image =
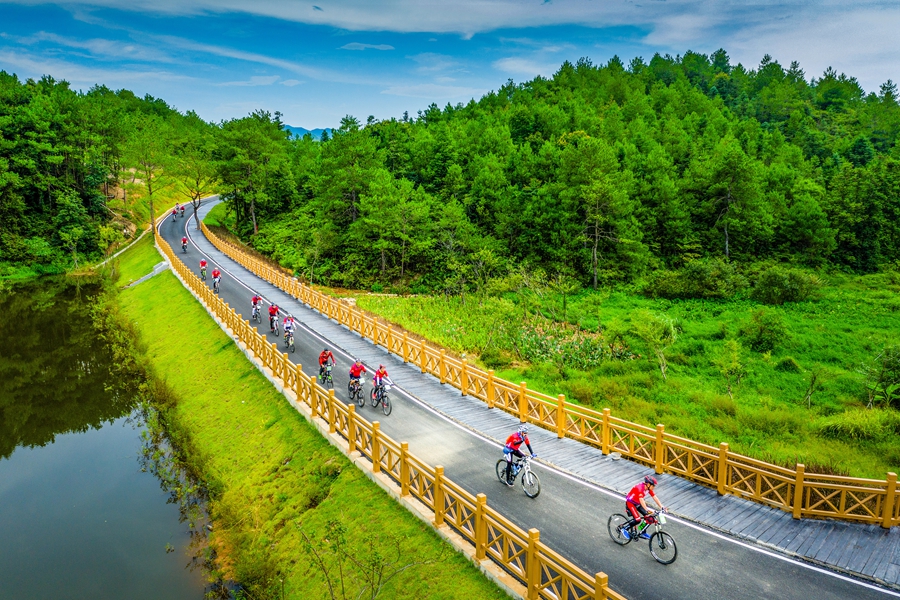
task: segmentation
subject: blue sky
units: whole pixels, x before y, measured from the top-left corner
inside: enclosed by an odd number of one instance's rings
[[[626,64],[635,55],[649,60],[655,52],[680,54],[687,50],[708,53],[724,46],[734,61],[753,68],[767,52],[784,65],[797,59],[809,77],[818,76],[829,66],[856,77],[867,91],[875,91],[886,79],[900,80],[900,3],[896,0],[756,1],[752,3],[723,0],[481,0],[446,1],[422,0],[359,1],[333,0],[248,2],[239,0],[73,0],[62,5],[31,0],[0,1],[0,69],[31,79],[47,74],[85,90],[97,83],[160,97],[182,111],[193,110],[206,120],[216,121],[243,116],[256,109],[283,112],[285,123],[310,128],[335,126],[343,115],[384,119],[423,109],[433,102],[441,106],[477,98],[511,78],[517,82],[553,74],[562,62],[585,56],[601,64],[617,53]]]

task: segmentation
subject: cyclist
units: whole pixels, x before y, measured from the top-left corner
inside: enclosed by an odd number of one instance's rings
[[[251,315],[255,315],[260,308],[260,303],[262,299],[257,292],[251,299]]]
[[[177,217],[177,208],[173,208],[172,210],[173,222]]]
[[[214,285],[214,287],[218,288],[220,282],[221,274],[220,270],[218,268],[214,268],[212,272],[212,276]]]
[[[180,216],[184,219],[185,207],[182,203],[180,206]]]
[[[379,365],[378,369],[373,375],[373,384],[375,388],[373,391],[373,396],[382,386],[385,381],[393,386],[393,383],[388,374],[384,365]]]
[[[287,343],[289,335],[292,335],[296,323],[292,315],[289,315],[283,320],[282,325],[284,333],[284,337],[285,343]]]
[[[326,347],[321,354],[320,352],[319,359],[320,370],[319,373],[320,377],[324,375],[325,369],[329,362],[333,365],[335,364],[335,360],[333,354]]]
[[[185,251],[188,243],[188,238],[185,236],[183,236],[181,242],[183,251],[184,249]]]
[[[270,330],[275,333],[275,323],[277,318],[279,307],[274,303],[269,306],[268,310],[270,326]]]
[[[626,497],[626,508],[632,519],[628,522],[623,530],[623,534],[626,538],[630,538],[630,529],[643,520],[644,525],[641,529],[640,537],[646,539],[650,537],[644,530],[646,526],[646,522],[642,517],[648,515],[650,511],[647,506],[645,498],[649,495],[654,501],[661,511],[667,511],[653,490],[657,484],[657,479],[652,476],[648,475],[643,478],[643,481],[634,486]]]
[[[356,359],[354,363],[350,368],[349,375],[351,381],[359,381],[361,377],[362,373],[367,372],[365,367],[359,359]]]
[[[201,277],[204,281],[206,278],[207,262],[205,259],[201,259],[199,265],[200,263],[200,267]]]
[[[528,426],[522,423],[517,430],[507,438],[503,452],[507,462],[506,473],[506,482],[508,486],[514,486],[514,478],[512,474],[513,455],[523,459],[525,455],[518,448],[524,443],[527,447],[532,458],[536,456],[530,444],[530,441],[527,436]]]

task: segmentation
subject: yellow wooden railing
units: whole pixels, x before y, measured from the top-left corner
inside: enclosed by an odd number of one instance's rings
[[[397,487],[402,497],[413,496],[434,513],[434,526],[448,526],[474,547],[477,561],[489,558],[525,586],[528,600],[626,600],[608,587],[608,576],[601,572],[591,576],[541,542],[538,529],[524,531],[487,504],[485,494],[474,496],[445,476],[441,466],[431,466],[410,453],[406,442],[399,443],[379,431],[379,422],[370,422],[356,414],[356,404],[343,404],[335,398],[333,389],[327,391],[318,384],[315,376],[308,376],[283,353],[230,307],[177,258],[165,240],[157,236],[156,241],[174,269],[202,301],[259,360],[296,395],[297,401],[308,405],[312,418],[321,418],[326,422],[330,433],[337,433],[347,441],[349,452],[357,452],[371,460],[373,471],[387,476]]]
[[[726,442],[714,447],[666,433],[663,424],[652,428],[612,417],[608,408],[601,412],[566,402],[563,394],[555,398],[528,389],[525,382],[517,384],[494,377],[494,371],[484,371],[422,341],[412,341],[406,333],[379,322],[354,306],[321,293],[250,255],[239,246],[216,236],[202,223],[203,233],[217,248],[252,272],[317,310],[419,367],[423,373],[428,373],[472,396],[484,401],[489,408],[499,408],[518,417],[523,422],[533,423],[555,432],[559,438],[568,437],[600,448],[604,454],[615,452],[654,468],[657,473],[670,473],[716,489],[721,494],[733,494],[790,512],[796,517],[826,517],[881,525],[886,528],[900,524],[900,503],[898,499],[896,474],[888,473],[885,480],[877,480],[806,473],[801,463],[793,470],[750,458],[730,451]]]

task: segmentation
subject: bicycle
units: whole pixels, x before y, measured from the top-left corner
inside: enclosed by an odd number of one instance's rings
[[[200,271],[201,275],[201,279],[202,281],[206,281],[207,276],[206,274],[207,272],[207,268],[205,267],[201,267]]]
[[[659,510],[642,517],[647,524],[642,530],[638,530],[637,526],[625,527],[631,519],[621,514],[612,514],[608,520],[608,532],[613,541],[623,546],[645,533],[652,526],[655,530],[649,537],[650,551],[655,560],[661,564],[667,565],[673,563],[677,557],[677,550],[675,542],[671,535],[662,530],[666,522],[665,512]]]
[[[349,397],[351,401],[355,399],[358,406],[363,407],[365,406],[365,401],[363,393],[364,378],[357,379],[351,379],[348,385],[348,389]]]
[[[219,293],[219,288],[220,278],[215,278],[213,284],[214,293],[217,294]]]
[[[287,331],[284,335],[285,344],[285,348],[289,349],[291,353],[295,353],[294,335],[292,331]]]
[[[271,332],[277,337],[280,333],[279,326],[279,320],[277,315],[270,317],[270,328]]]
[[[320,371],[319,378],[320,384],[324,387],[333,389],[332,369],[333,365],[329,364],[323,367]]]
[[[183,253],[186,253],[187,247],[187,242],[183,242],[185,243],[182,243],[182,247]]]
[[[183,205],[180,210],[180,214],[181,218],[184,218],[185,214],[185,210]]]
[[[389,398],[388,393],[392,386],[389,384],[383,384],[373,388],[371,395],[371,407],[376,408],[380,405],[385,416],[389,415],[393,409]]]
[[[541,486],[539,478],[531,469],[530,461],[532,457],[525,455],[522,459],[512,456],[512,477],[514,481],[516,477],[520,472],[522,474],[521,483],[524,493],[530,498],[535,498],[540,494]],[[500,458],[496,465],[496,473],[499,480],[505,485],[507,485],[506,471],[507,461],[505,458]]]
[[[252,313],[251,318],[257,322],[257,323],[261,323],[261,314],[259,306],[253,306],[252,309]]]

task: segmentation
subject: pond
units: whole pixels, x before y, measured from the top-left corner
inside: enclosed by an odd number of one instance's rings
[[[180,506],[147,466],[145,425],[136,398],[134,378],[119,375],[111,367],[116,356],[92,323],[91,308],[100,300],[98,285],[77,285],[63,279],[48,279],[0,292],[0,440],[0,597],[22,599],[203,599],[206,585],[202,570],[194,567],[192,538]]]

